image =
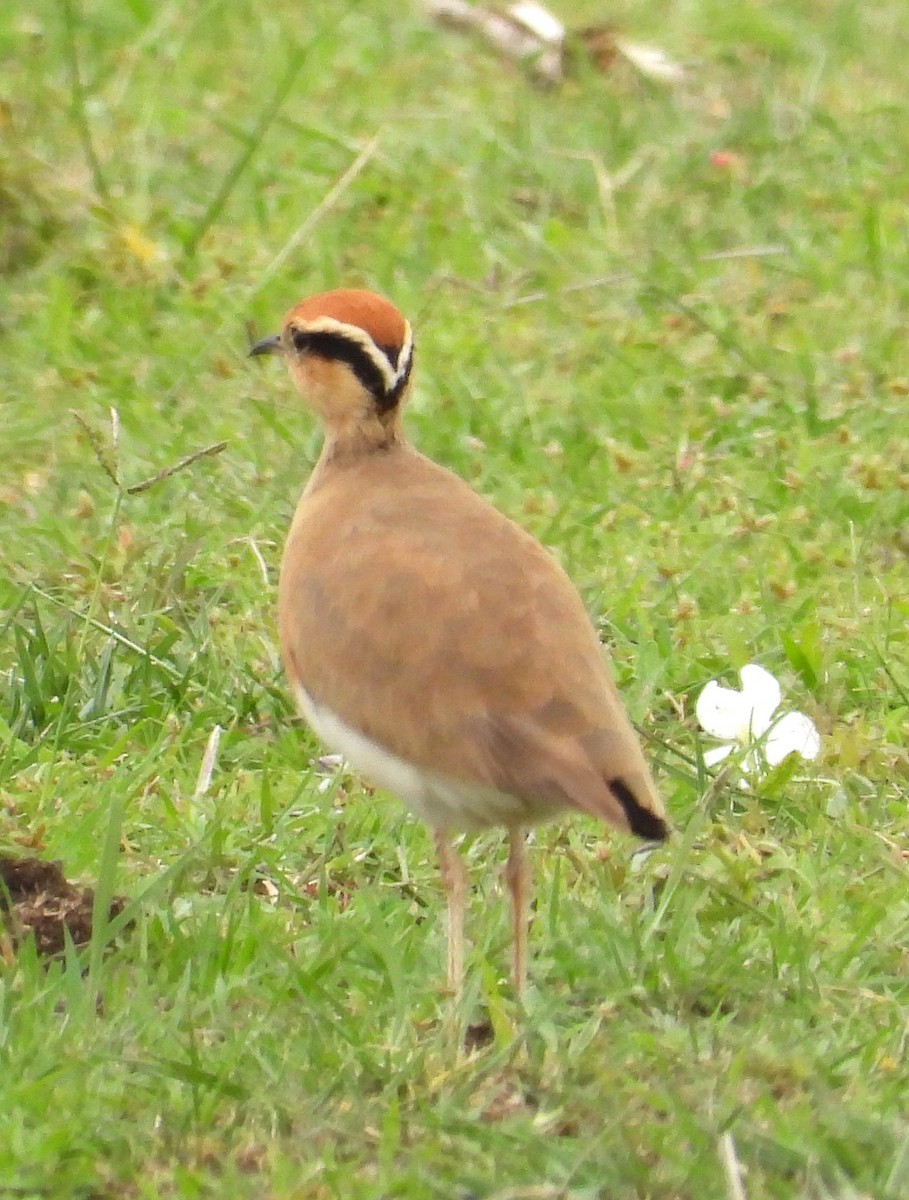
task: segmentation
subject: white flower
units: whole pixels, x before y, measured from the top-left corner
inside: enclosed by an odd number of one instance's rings
[[[773,675],[757,664],[748,664],[740,670],[742,691],[722,687],[715,679],[705,686],[696,703],[696,716],[704,731],[725,743],[704,753],[705,766],[711,767],[722,761],[740,746],[747,750],[741,761],[742,771],[751,774],[759,772],[764,763],[773,768],[792,752],[806,759],[816,759],[821,747],[819,732],[810,718],[800,711],[776,715],[781,701],[780,685]]]

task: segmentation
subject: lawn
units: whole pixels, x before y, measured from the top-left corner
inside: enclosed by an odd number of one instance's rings
[[[0,941],[0,1198],[74,1200],[152,1198],[612,1200],[895,1200],[909,1196],[909,442],[908,25],[898,0],[765,0],[552,5],[574,27],[605,20],[687,65],[684,84],[659,85],[619,58],[602,71],[578,52],[563,85],[545,88],[477,37],[432,24],[419,3],[41,0],[0,10],[0,404],[0,852],[60,860],[68,880],[95,889],[93,940],[43,960],[33,942]],[[530,852],[537,883],[529,994],[521,1010],[508,988],[509,934],[499,834],[471,842],[468,989],[459,1011],[444,994],[444,902],[427,831],[345,769],[319,764],[320,746],[294,716],[278,660],[274,608],[277,562],[294,503],[319,449],[318,431],[275,363],[245,358],[250,336],[274,332],[291,302],[338,285],[370,286],[391,296],[415,325],[418,382],[407,426],[414,441],[531,529],[565,563],[598,625],[632,716],[644,732],[677,834],[651,855],[581,817],[538,829]],[[711,678],[732,687],[749,661],[775,673],[787,707],[811,715],[824,743],[814,762],[791,757],[747,790],[705,771],[694,701]]]

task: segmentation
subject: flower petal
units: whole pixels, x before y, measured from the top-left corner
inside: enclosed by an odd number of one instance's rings
[[[779,683],[771,673],[757,664],[749,664],[741,669],[740,674],[744,696],[749,706],[750,714],[748,729],[751,738],[758,738],[764,735],[770,727],[773,714],[781,703],[781,691]]]
[[[817,758],[821,748],[820,736],[815,725],[806,714],[799,712],[792,712],[784,715],[774,724],[768,735],[763,747],[765,759],[772,766],[778,765],[789,753],[796,753],[807,759]]]
[[[705,766],[709,768],[714,766],[728,757],[732,752],[735,747],[731,744],[728,744],[707,750],[703,754],[703,759]]]
[[[730,739],[739,740],[747,736],[751,707],[742,692],[723,687],[714,680],[706,685],[701,692],[696,703],[696,715],[701,728],[710,735],[726,740]]]

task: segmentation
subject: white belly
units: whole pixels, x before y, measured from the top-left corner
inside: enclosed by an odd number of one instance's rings
[[[416,815],[433,828],[454,831],[479,829],[493,825],[508,825],[529,823],[546,815],[538,811],[532,812],[525,801],[492,788],[448,778],[420,768],[394,754],[347,724],[327,708],[317,705],[301,685],[296,687],[296,698],[301,714],[325,744],[331,749],[343,755],[348,762],[377,786],[397,796]]]

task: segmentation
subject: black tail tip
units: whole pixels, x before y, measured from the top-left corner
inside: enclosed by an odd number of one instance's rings
[[[640,804],[628,784],[619,777],[608,781],[608,786],[624,811],[631,832],[646,841],[662,841],[668,838],[671,829],[665,819]]]

